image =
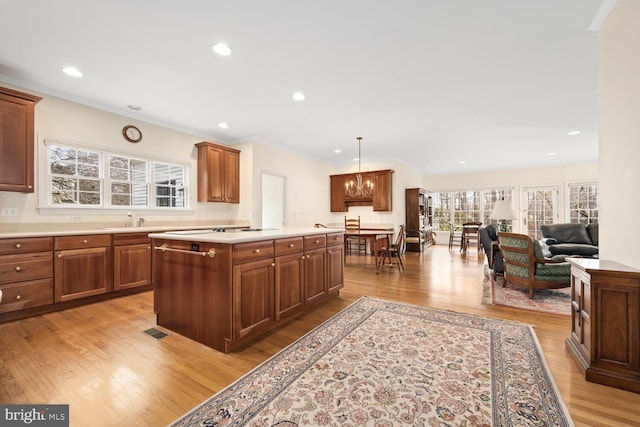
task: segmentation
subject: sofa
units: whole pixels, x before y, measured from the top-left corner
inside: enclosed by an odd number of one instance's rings
[[[577,256],[589,258],[597,258],[599,253],[598,242],[598,224],[563,223],[565,224],[547,224],[540,227],[543,237],[541,240],[543,247],[553,256],[558,255]]]
[[[503,274],[504,270],[503,261],[500,251],[497,245],[497,240],[498,240],[496,227],[492,224],[480,228],[478,232],[480,240],[484,250],[489,267],[492,271],[492,276],[494,279],[496,274]]]

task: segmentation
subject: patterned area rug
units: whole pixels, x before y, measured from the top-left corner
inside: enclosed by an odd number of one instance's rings
[[[489,304],[513,307],[515,308],[554,314],[569,316],[571,315],[571,310],[570,287],[558,289],[546,289],[536,290],[534,298],[530,299],[528,296],[528,288],[521,286],[508,283],[503,287],[504,279],[502,276],[498,276],[493,284],[490,279],[488,267],[485,265],[483,284],[483,304]]]
[[[172,426],[306,426],[339,425],[395,426],[408,425],[435,426],[573,426],[572,422],[546,364],[533,329],[529,325],[367,298],[363,297],[176,421]]]

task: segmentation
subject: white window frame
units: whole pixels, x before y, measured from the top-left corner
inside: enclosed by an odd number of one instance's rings
[[[594,181],[587,181],[583,182],[568,182],[565,189],[566,208],[565,209],[565,222],[572,223],[571,212],[572,214],[571,203],[571,187],[587,187],[594,186],[598,187],[598,192],[596,204],[596,208],[588,207],[589,212],[590,211],[594,210],[598,211],[598,215],[596,216],[594,221],[590,215],[587,216],[587,219],[584,223],[597,223],[599,219],[599,205],[600,201],[599,196],[600,192],[599,183]],[[583,223],[581,220],[580,223]]]
[[[434,218],[436,218],[436,200],[439,200],[438,194],[447,194],[450,202],[449,210],[449,219],[447,224],[440,224],[438,219],[437,228],[434,223],[434,230],[439,231],[447,231],[449,228],[448,224],[449,222],[453,224],[454,228],[460,228],[464,218],[469,221],[474,220],[483,221],[483,225],[488,225],[484,222],[485,212],[485,193],[490,192],[501,191],[509,195],[507,199],[511,201],[515,201],[515,197],[516,189],[512,186],[506,186],[504,187],[473,188],[453,190],[431,191],[430,194],[433,200],[433,204]],[[478,193],[476,203],[479,209],[467,209],[456,209],[457,202],[455,198],[455,193]],[[513,221],[509,220],[508,223],[510,227],[513,227]],[[493,205],[490,205],[490,210],[486,216],[490,215]],[[497,223],[497,220],[491,220],[490,223]],[[479,216],[477,219],[475,213]]]
[[[103,215],[107,214],[135,212],[141,214],[168,215],[174,216],[193,215],[194,211],[190,207],[192,197],[190,184],[191,164],[160,157],[146,157],[139,154],[123,151],[114,151],[112,148],[84,142],[73,141],[44,136],[40,138],[38,146],[38,209],[40,214],[49,215],[90,214]],[[111,205],[111,181],[109,175],[109,166],[106,159],[108,155],[130,158],[155,163],[167,164],[184,167],[184,207],[132,206]],[[48,145],[57,145],[81,150],[96,151],[101,154],[101,161],[102,205],[54,205],[51,196],[51,178]],[[156,186],[152,175],[147,178],[148,195],[147,199],[148,203],[155,199]],[[148,166],[146,174],[153,174],[153,166]]]

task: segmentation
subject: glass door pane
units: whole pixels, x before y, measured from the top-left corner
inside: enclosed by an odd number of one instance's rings
[[[523,216],[525,233],[535,239],[541,239],[542,237],[540,230],[540,226],[544,224],[550,224],[554,223],[557,217],[557,187],[531,187],[523,189],[523,205],[524,209]]]

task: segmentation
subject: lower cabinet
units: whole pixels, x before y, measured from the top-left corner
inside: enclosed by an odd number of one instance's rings
[[[129,233],[125,234],[115,234],[113,240],[113,250],[114,264],[113,287],[115,291],[143,286],[151,284],[151,251],[150,240],[147,233]]]
[[[111,235],[84,235],[80,236],[74,236],[56,237],[54,245],[55,250],[54,255],[55,268],[54,285],[54,302],[62,302],[106,293],[112,291],[111,268]]]
[[[314,304],[324,299],[327,295],[328,291],[326,279],[325,261],[326,249],[320,249],[316,250],[305,252],[304,272],[305,280],[304,279],[305,289],[305,304],[308,305]]]
[[[329,294],[336,293],[344,286],[344,237],[345,236],[341,233],[327,235],[327,254],[326,258],[327,284]]]
[[[274,308],[274,263],[272,258],[233,266],[233,323],[234,339],[239,340],[251,335],[258,334],[270,328],[275,323]]]
[[[279,256],[275,258],[275,310],[276,322],[293,316],[301,312],[304,307],[304,279],[305,281],[304,268],[305,259],[303,252]]]

